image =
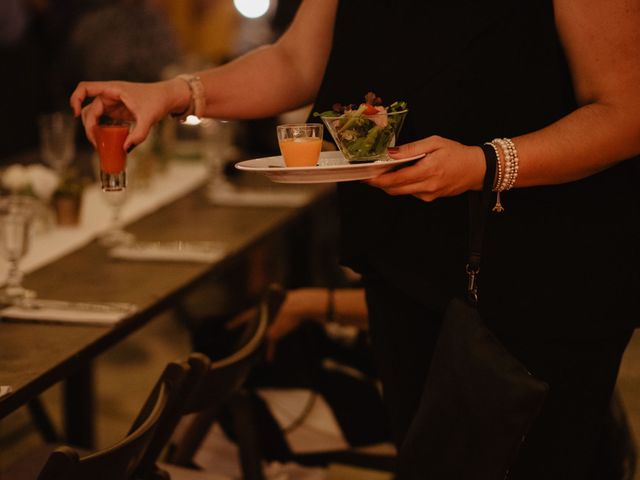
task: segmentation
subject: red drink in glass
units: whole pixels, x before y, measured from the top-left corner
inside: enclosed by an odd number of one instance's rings
[[[126,163],[126,153],[124,149],[124,143],[129,133],[129,125],[125,124],[108,124],[104,125],[97,125],[94,130],[97,150],[100,161],[100,172],[102,189],[106,191],[119,191],[124,189],[126,185],[126,177],[125,173]]]

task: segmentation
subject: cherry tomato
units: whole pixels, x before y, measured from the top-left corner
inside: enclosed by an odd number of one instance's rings
[[[366,107],[364,111],[363,110],[363,114],[368,115],[373,115],[379,113],[379,112],[374,106],[369,104],[365,104]]]

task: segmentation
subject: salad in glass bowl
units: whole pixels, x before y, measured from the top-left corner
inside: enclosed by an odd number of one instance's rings
[[[333,109],[321,113],[315,112],[313,116],[320,116],[342,154],[350,163],[369,162],[388,159],[387,148],[394,145],[408,111],[406,101],[397,101],[387,106],[383,106],[381,99],[370,91],[365,97],[365,101],[358,105],[348,105],[334,104]]]

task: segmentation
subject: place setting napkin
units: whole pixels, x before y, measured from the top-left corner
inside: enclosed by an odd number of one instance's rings
[[[212,263],[223,258],[226,252],[224,245],[219,242],[209,241],[134,241],[134,242],[114,247],[109,252],[110,257],[115,259],[145,261],[166,261],[189,262]]]
[[[31,322],[77,324],[82,325],[96,325],[111,326],[136,312],[137,308],[134,304],[115,302],[74,302],[57,300],[37,299],[30,299],[17,304],[8,306],[0,310],[0,317],[6,321],[19,322],[24,321]]]

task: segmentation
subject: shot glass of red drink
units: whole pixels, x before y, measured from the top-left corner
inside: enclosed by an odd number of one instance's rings
[[[130,124],[126,123],[110,123],[97,125],[94,129],[94,133],[98,155],[100,162],[100,178],[103,191],[120,191],[126,189],[126,160],[127,154],[124,148],[124,143],[129,133]]]

